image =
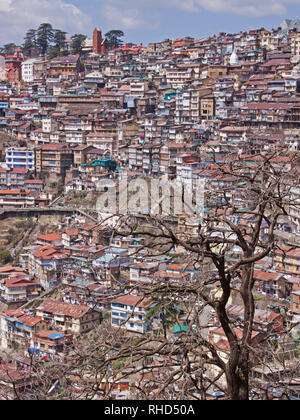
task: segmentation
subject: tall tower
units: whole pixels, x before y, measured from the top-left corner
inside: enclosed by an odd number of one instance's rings
[[[102,32],[97,28],[95,28],[93,32],[93,47],[92,49],[93,53],[100,54],[102,53],[102,47],[101,49],[102,43]]]

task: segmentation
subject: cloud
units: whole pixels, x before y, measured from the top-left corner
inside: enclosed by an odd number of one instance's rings
[[[0,0],[0,44],[11,42],[21,43],[28,29],[37,28],[39,24],[47,22],[52,24],[55,29],[61,29],[71,34],[78,33],[91,34],[92,28],[100,23],[107,28],[121,29],[126,31],[137,30],[155,30],[158,34],[158,29],[163,30],[170,27],[176,12],[182,13],[182,22],[188,26],[188,15],[201,17],[201,12],[206,11],[226,17],[242,16],[252,18],[260,18],[265,16],[274,15],[283,17],[287,15],[288,7],[294,5],[300,5],[300,0],[88,0],[84,1],[74,0]],[[170,20],[166,20],[170,14]]]
[[[3,12],[9,12],[11,10],[11,6],[12,0],[0,0],[0,11]]]
[[[158,11],[176,9],[186,12],[195,13],[200,12],[204,9],[216,13],[221,13],[245,16],[254,17],[260,17],[270,15],[282,15],[286,13],[288,5],[296,4],[300,4],[300,0],[216,0],[134,0],[98,0],[99,3],[103,5],[109,5],[118,9],[120,13],[124,12],[124,5],[126,2],[126,7],[125,11],[127,15],[130,9],[135,11],[140,17],[145,15],[152,11]]]
[[[230,14],[253,17],[261,17],[269,15],[282,15],[286,12],[286,8],[285,4],[292,3],[287,0],[278,0],[276,1],[270,0],[210,0],[209,2],[205,0],[195,0],[198,6],[215,13],[223,13]]]
[[[140,11],[136,8],[130,8],[126,7],[126,9],[118,7],[117,5],[108,5],[103,7],[103,16],[105,17],[107,25],[111,25],[116,28],[127,29],[149,29],[157,27],[157,23],[153,20],[145,20],[141,15]]]
[[[7,42],[22,42],[25,34],[28,29],[36,28],[42,23],[50,23],[56,29],[60,29],[70,33],[81,32],[85,33],[88,26],[91,26],[91,18],[71,3],[67,3],[62,0],[0,0],[0,41],[3,45]]]

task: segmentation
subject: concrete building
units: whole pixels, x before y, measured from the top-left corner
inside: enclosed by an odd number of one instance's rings
[[[21,66],[22,81],[29,83],[32,83],[34,80],[34,67],[35,63],[39,62],[41,60],[37,59],[28,59],[23,62]]]
[[[100,324],[101,318],[99,312],[92,309],[85,305],[79,305],[58,301],[51,299],[45,299],[42,303],[36,310],[36,315],[42,317],[42,319],[48,321],[53,328],[56,328],[61,331],[69,332],[75,334],[85,333],[91,330]]]
[[[60,175],[64,174],[66,170],[70,168],[73,163],[73,150],[69,148],[68,144],[58,143],[49,143],[51,144],[42,145],[37,148],[35,156],[36,162],[36,172],[52,172]]]
[[[12,168],[19,169],[27,169],[31,171],[35,171],[35,154],[33,149],[29,149],[24,147],[22,147],[14,148],[16,147],[6,148],[6,162],[7,168],[12,169]]]
[[[149,325],[146,319],[147,308],[149,308],[150,302],[138,296],[130,295],[125,295],[115,299],[111,303],[111,323],[112,327],[118,327],[123,328],[131,332],[145,333],[148,329]]]

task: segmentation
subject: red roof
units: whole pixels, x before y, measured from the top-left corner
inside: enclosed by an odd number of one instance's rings
[[[42,317],[38,316],[27,315],[23,315],[23,316],[17,318],[24,324],[31,327],[35,325],[41,321],[42,319]]]
[[[37,180],[29,179],[24,181],[26,182],[24,183],[33,184],[43,184],[43,181],[41,180]]]
[[[5,283],[6,287],[11,288],[20,287],[33,286],[31,285],[35,286],[39,285],[38,283],[31,281],[27,279],[21,278],[17,277],[19,278],[10,278],[5,280]]]
[[[0,195],[19,195],[24,194],[28,195],[32,192],[30,191],[26,191],[22,192],[19,190],[1,190],[0,193]]]
[[[28,173],[28,169],[22,168],[14,168],[12,169],[0,168],[0,172],[3,173],[7,172],[14,173],[22,173],[26,174]]]
[[[53,247],[47,246],[39,246],[34,249],[33,254],[36,258],[48,259],[53,258],[62,258],[66,257],[66,253],[64,253]]]
[[[85,305],[81,305],[68,303],[57,301],[53,299],[45,299],[37,309],[38,310],[44,312],[44,311],[58,315],[63,315],[70,316],[73,318],[80,318],[90,311],[89,307]]]
[[[37,240],[38,239],[50,242],[60,240],[62,237],[62,235],[58,234],[54,234],[54,233],[52,234],[48,234],[37,236]]]
[[[140,297],[142,296],[128,295],[124,295],[113,300],[112,303],[119,303],[125,305],[141,307],[146,307],[150,305],[150,301],[147,299]]]
[[[77,236],[79,234],[79,230],[77,229],[73,229],[75,230],[68,230],[64,233],[67,234],[69,236]]]
[[[40,145],[38,149],[45,150],[53,151],[58,150],[58,151],[61,150],[71,151],[71,150],[67,144],[63,143],[49,143],[51,144]]]

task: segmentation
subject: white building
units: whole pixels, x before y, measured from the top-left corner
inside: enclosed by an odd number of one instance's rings
[[[229,62],[231,66],[234,66],[239,64],[239,61],[238,56],[235,51],[234,49],[232,53],[233,54],[231,54]]]
[[[116,327],[125,329],[130,332],[145,333],[149,327],[149,323],[146,319],[147,308],[149,308],[150,304],[148,300],[143,298],[139,296],[129,295],[125,295],[115,299],[111,303],[111,323],[112,327]]]
[[[50,117],[46,117],[42,118],[42,132],[45,133],[50,133],[56,130],[57,130],[58,126],[56,121]]]
[[[166,72],[166,80],[168,85],[175,89],[178,88],[183,88],[187,82],[188,82],[192,79],[193,75],[193,71],[187,70],[188,71],[177,70],[173,69],[175,70],[170,70]]]
[[[22,64],[21,70],[22,74],[22,81],[29,83],[33,82],[34,78],[34,65],[35,63],[40,61],[39,59],[33,58],[34,59],[29,59],[24,61]]]
[[[148,85],[149,85],[147,81],[139,80],[140,79],[135,79],[130,81],[130,93],[131,97],[136,98],[143,98],[145,94],[148,90]]]
[[[7,72],[5,66],[5,57],[4,57],[0,55],[0,81],[6,81],[7,79]]]
[[[35,154],[33,149],[28,149],[24,147],[12,147],[6,149],[6,162],[7,168],[23,169],[27,169],[31,171],[35,170]]]
[[[176,102],[175,117],[174,122],[175,120],[175,124],[180,124],[184,122],[188,122],[191,120],[190,109],[190,100],[191,100],[189,91],[177,91],[176,98]]]
[[[289,206],[289,213],[291,221],[295,224],[296,228],[296,229],[300,234],[300,185],[296,186],[291,187],[290,196],[291,203]]]

